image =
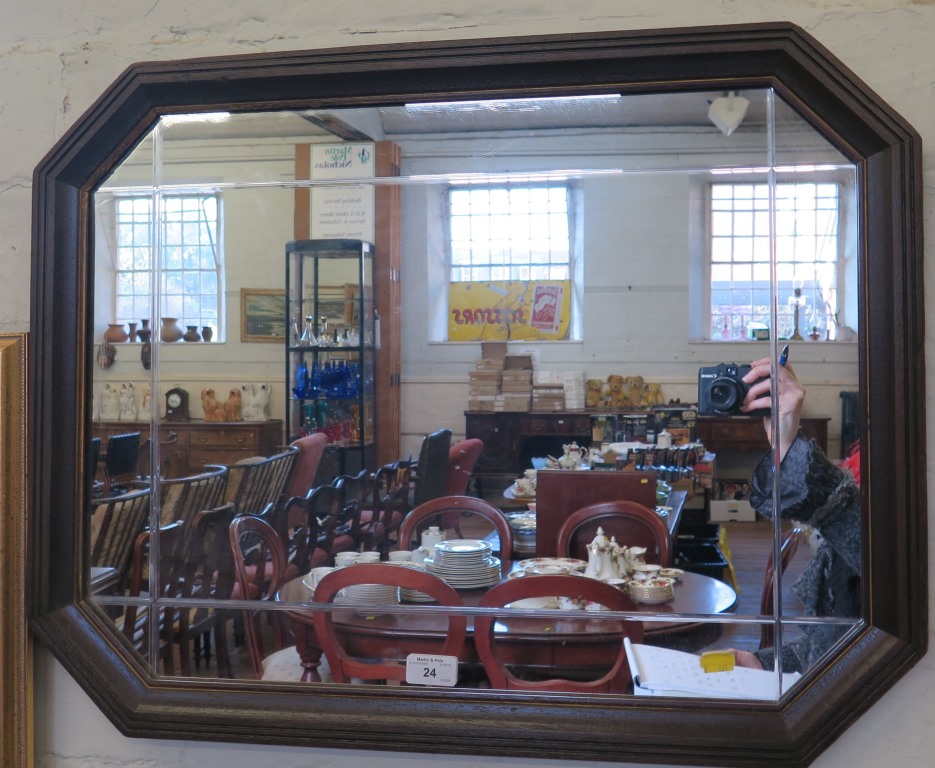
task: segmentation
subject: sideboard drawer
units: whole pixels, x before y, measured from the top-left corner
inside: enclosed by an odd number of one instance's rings
[[[535,435],[539,434],[546,435],[550,434],[557,435],[590,435],[590,418],[587,414],[583,416],[553,415],[529,415],[526,420],[524,434]]]
[[[192,448],[187,453],[186,457],[188,465],[196,472],[203,471],[203,467],[207,465],[219,465],[230,466],[244,459],[251,458],[258,454],[253,450],[247,450],[207,448]]]
[[[196,449],[200,446],[210,446],[214,448],[258,448],[258,431],[253,429],[242,429],[232,430],[221,428],[206,428],[192,429],[189,433],[189,445],[191,449]]]

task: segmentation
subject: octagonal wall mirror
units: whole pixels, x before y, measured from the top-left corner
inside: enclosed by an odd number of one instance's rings
[[[457,752],[541,754],[543,724],[549,729],[549,752],[578,758],[694,760],[702,753],[727,761],[810,760],[871,701],[851,695],[881,664],[893,680],[925,650],[923,440],[914,404],[922,384],[908,362],[920,343],[919,226],[916,215],[918,138],[906,124],[800,30],[782,25],[655,33],[433,44],[134,66],[109,90],[37,169],[34,392],[35,478],[55,469],[56,482],[34,487],[36,573],[33,626],[115,723],[127,733],[361,746],[361,733],[402,750],[449,748]],[[836,639],[785,695],[739,710],[732,701],[666,701],[666,714],[627,693],[601,697],[581,710],[576,694],[517,694],[481,688],[367,688],[368,705],[413,726],[386,731],[355,712],[359,686],[253,680],[254,670],[193,669],[188,657],[166,665],[165,638],[139,617],[185,604],[149,600],[174,554],[170,519],[173,479],[232,464],[245,455],[276,453],[307,425],[286,349],[302,346],[304,312],[295,313],[286,265],[289,241],[374,241],[373,279],[361,277],[360,258],[303,279],[300,297],[314,284],[313,334],[342,361],[349,332],[375,357],[374,374],[395,381],[402,336],[406,375],[416,388],[440,361],[469,371],[478,355],[472,345],[448,343],[453,299],[432,287],[448,282],[451,188],[561,188],[570,210],[569,327],[565,341],[541,346],[542,368],[649,373],[672,400],[695,401],[698,367],[770,356],[790,337],[795,369],[810,390],[804,415],[830,457],[841,457],[858,437],[863,455],[859,532],[862,561],[859,607],[843,616],[808,616],[778,593],[778,621],[724,607],[682,606],[683,615],[638,615],[646,636],[670,626],[703,628],[691,652],[739,643],[744,631],[771,625],[778,639],[820,621]],[[723,314],[713,322],[708,304],[720,286],[702,267],[717,211],[710,189],[763,190],[772,211],[793,181],[836,189],[833,278],[784,278],[782,246],[773,234],[764,285],[772,338],[752,343],[759,319]],[[104,512],[94,484],[119,482],[98,469],[91,438],[142,432],[145,473],[136,466],[127,498],[152,496],[138,527],[167,531],[149,542],[151,567],[143,590],[129,591],[130,565],[114,574],[96,562]],[[341,471],[375,466],[409,452],[397,393],[375,395],[376,410],[395,414],[339,436],[362,451],[339,450]],[[213,408],[228,405],[266,385],[273,395],[257,414],[214,422]],[[285,595],[263,613],[267,627],[306,611],[307,590]],[[725,126],[708,111],[723,99],[749,102],[740,127]],[[742,745],[710,747],[703,734],[713,727],[749,734]],[[224,724],[210,729],[181,714],[192,696]],[[893,582],[866,565],[882,558],[897,568],[900,599],[889,600]],[[152,279],[175,259],[186,263],[181,285]],[[444,718],[465,705],[471,713],[462,732],[451,735]],[[335,152],[370,167],[365,176],[336,167]],[[665,746],[674,719],[688,739],[680,752]],[[173,341],[166,316],[182,321],[193,341]],[[504,728],[500,713],[518,706],[524,722]],[[839,714],[834,720],[801,716],[831,703]],[[899,456],[904,478],[873,470]],[[227,617],[235,628],[241,604],[231,590]],[[113,335],[138,318],[138,341]],[[638,344],[610,329],[642,327]],[[846,425],[840,409],[845,390],[855,415]],[[81,341],[76,354],[58,348],[68,335]],[[828,228],[814,225],[811,234],[826,248]],[[381,344],[375,344],[372,309],[381,317]],[[311,715],[323,728],[293,730]],[[580,745],[584,716],[595,737]],[[188,76],[196,67],[205,74],[193,91]],[[787,529],[775,525],[773,555]],[[141,475],[153,478],[147,490],[133,489]],[[158,718],[138,717],[141,700]]]

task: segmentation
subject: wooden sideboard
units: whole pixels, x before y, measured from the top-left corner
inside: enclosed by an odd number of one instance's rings
[[[561,455],[561,444],[575,441],[584,446],[591,445],[591,416],[606,413],[578,410],[549,412],[465,412],[466,436],[484,441],[484,450],[472,474],[479,486],[484,480],[513,481],[531,466],[532,456]],[[768,447],[761,418],[744,416],[719,416],[715,417],[697,417],[696,436],[709,452],[732,451],[767,452]],[[802,433],[815,440],[824,452],[828,450],[828,417],[801,419]]]
[[[515,480],[530,465],[529,460],[532,456],[561,455],[561,444],[575,441],[582,445],[589,445],[591,441],[591,413],[584,411],[531,412],[470,412],[465,412],[466,426],[466,438],[478,438],[484,442],[484,449],[473,471],[474,480],[479,483],[486,479],[502,481]],[[543,452],[532,452],[537,448]]]
[[[748,416],[699,416],[696,423],[696,439],[704,444],[706,451],[717,453],[730,450],[735,451],[766,452],[769,448],[761,418]],[[826,454],[828,450],[828,417],[812,418],[800,419],[800,428],[803,435],[814,440]]]
[[[283,443],[283,423],[280,419],[261,422],[207,422],[203,420],[184,421],[160,421],[158,430],[162,436],[174,431],[177,435],[178,474],[185,476],[200,473],[206,464],[230,465],[242,459],[254,456],[268,456],[276,453]],[[105,448],[108,436],[139,431],[144,442],[150,435],[150,421],[93,421],[92,426],[92,436],[101,438]]]

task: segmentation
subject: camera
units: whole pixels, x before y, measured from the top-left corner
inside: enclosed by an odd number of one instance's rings
[[[746,383],[742,379],[751,369],[750,365],[739,365],[735,363],[721,363],[715,366],[700,368],[698,376],[698,415],[724,415],[738,412],[751,385]]]

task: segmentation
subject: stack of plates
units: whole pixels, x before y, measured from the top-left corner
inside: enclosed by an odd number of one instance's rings
[[[423,592],[413,589],[399,588],[399,595],[400,601],[406,603],[429,603],[436,602],[435,598]],[[424,565],[419,562],[406,561],[394,563],[397,565],[417,570],[424,570]]]
[[[394,586],[377,584],[354,584],[343,589],[337,602],[347,605],[355,605],[398,604],[399,600],[398,588]]]
[[[424,564],[427,571],[438,576],[457,589],[471,589],[489,586],[500,581],[500,560],[490,554],[492,547],[490,543],[481,540],[458,539],[439,542],[435,547],[434,557],[426,558]]]

